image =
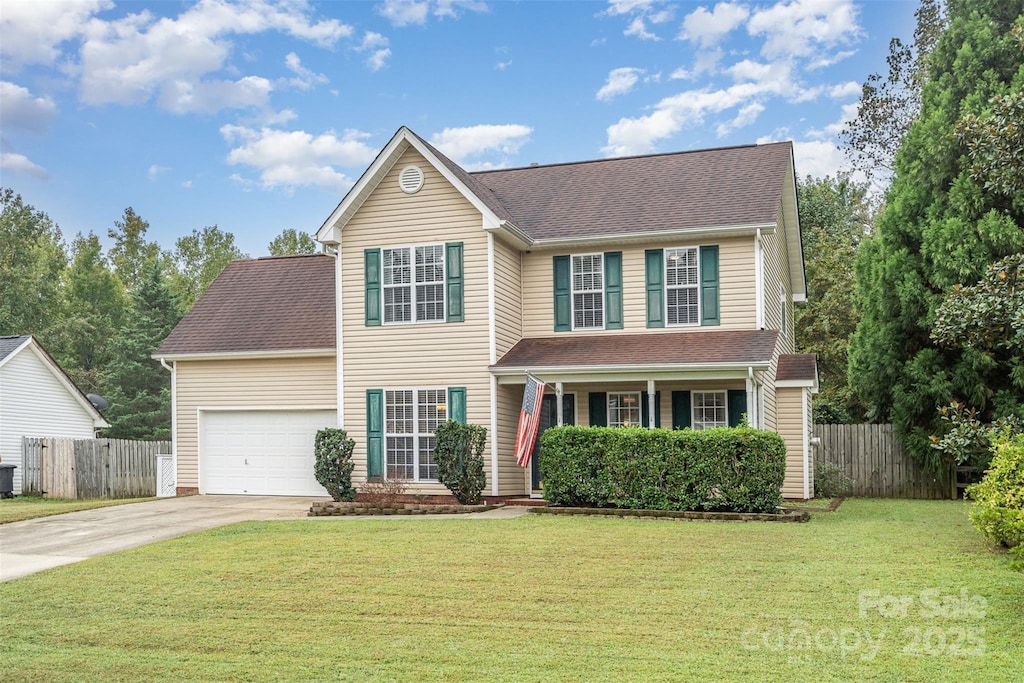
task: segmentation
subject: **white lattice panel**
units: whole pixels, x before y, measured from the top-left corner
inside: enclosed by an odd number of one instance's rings
[[[176,495],[176,481],[174,461],[172,455],[157,455],[157,497],[172,497]]]

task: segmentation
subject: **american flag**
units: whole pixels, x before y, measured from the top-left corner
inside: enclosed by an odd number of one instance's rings
[[[538,429],[540,410],[544,393],[545,384],[528,375],[524,391],[524,395],[515,444],[515,453],[517,464],[524,468],[530,465],[534,443]]]

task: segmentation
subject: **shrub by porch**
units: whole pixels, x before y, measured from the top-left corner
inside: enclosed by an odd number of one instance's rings
[[[545,497],[550,503],[578,507],[617,507],[634,509],[751,512],[774,512],[781,503],[781,488],[785,472],[786,447],[783,440],[777,433],[745,427],[702,430],[678,430],[565,426],[547,429],[542,436],[540,463]]]

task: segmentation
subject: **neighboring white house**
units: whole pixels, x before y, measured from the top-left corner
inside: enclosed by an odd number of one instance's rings
[[[0,336],[0,461],[19,466],[14,471],[14,493],[21,493],[22,483],[21,438],[28,437],[94,438],[95,430],[111,426],[33,337],[25,336]]]

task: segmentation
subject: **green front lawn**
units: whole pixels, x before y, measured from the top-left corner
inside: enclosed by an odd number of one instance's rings
[[[19,496],[11,499],[0,499],[0,524],[65,513],[123,504],[154,500],[153,498],[76,500],[72,499],[50,499],[39,497]]]
[[[965,504],[953,501],[846,501],[836,513],[817,515],[807,524],[709,523],[531,515],[511,520],[337,519],[246,523],[204,532],[0,584],[5,678],[21,679],[524,681],[770,680],[1019,681],[1024,659],[1024,575],[1008,570],[1006,556],[990,549],[967,522]]]

